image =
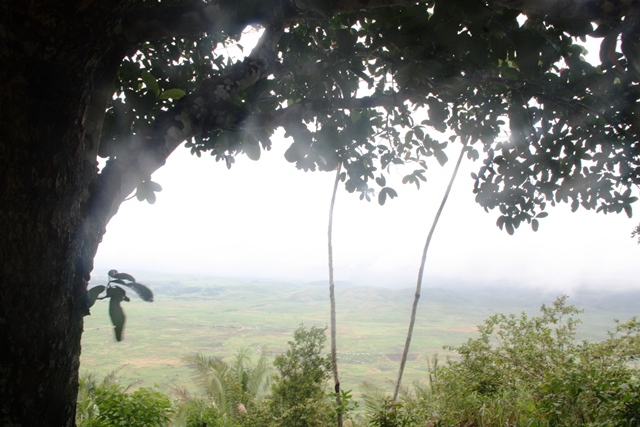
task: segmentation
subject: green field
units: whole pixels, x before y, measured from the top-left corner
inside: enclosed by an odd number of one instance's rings
[[[125,382],[136,381],[141,385],[157,385],[166,391],[174,386],[192,387],[189,369],[181,358],[193,351],[228,359],[241,347],[265,348],[269,356],[282,353],[299,324],[325,326],[330,322],[327,284],[188,276],[167,277],[154,274],[136,274],[138,280],[150,286],[156,292],[155,303],[145,303],[130,292],[131,302],[123,304],[127,317],[124,342],[115,342],[106,301],[97,301],[90,316],[85,318],[85,331],[82,343],[81,371],[103,375],[122,366],[121,374]],[[408,324],[409,313],[414,293],[413,289],[387,289],[336,283],[338,313],[338,351],[342,389],[357,391],[365,379],[391,390],[396,375]],[[414,381],[427,381],[427,360],[435,354],[446,356],[443,345],[456,345],[475,335],[475,326],[494,313],[537,312],[541,303],[551,303],[557,295],[531,290],[496,288],[427,288],[423,289],[417,322],[404,384],[409,385]],[[613,326],[613,318],[626,319],[636,314],[640,293],[580,292],[568,302],[585,309],[580,337],[592,340],[602,339]]]

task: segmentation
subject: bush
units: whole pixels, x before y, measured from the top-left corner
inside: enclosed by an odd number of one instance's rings
[[[578,342],[574,336],[579,322],[575,317],[580,311],[566,304],[566,297],[561,297],[550,306],[542,306],[540,316],[530,318],[524,313],[519,316],[499,314],[492,316],[479,326],[479,338],[469,340],[458,348],[453,348],[460,356],[460,361],[451,361],[444,367],[438,369],[433,379],[431,395],[421,399],[431,415],[431,421],[446,425],[468,425],[593,426],[639,426],[640,385],[634,371],[627,365],[628,358],[638,353],[640,324],[634,319],[617,327],[607,340],[597,343]]]
[[[94,377],[90,375],[81,379],[81,384],[78,405],[79,410],[77,419],[79,427],[105,427],[118,426],[141,427],[155,427],[169,425],[170,416],[174,413],[171,401],[165,394],[150,388],[141,388],[131,393],[114,381],[112,376],[108,376],[100,385],[96,384]]]
[[[214,427],[231,426],[231,420],[227,417],[215,406],[211,403],[199,398],[191,398],[179,407],[179,415],[177,418],[180,420],[175,425],[187,427],[203,427],[201,426]]]
[[[289,348],[286,353],[275,358],[274,365],[278,373],[272,386],[271,405],[271,411],[277,426],[296,427],[323,426],[332,424],[336,414],[335,409],[329,401],[326,391],[326,382],[330,375],[331,369],[331,361],[329,356],[322,354],[326,339],[325,332],[326,328],[313,327],[308,329],[301,325],[294,333],[294,340],[289,342]]]

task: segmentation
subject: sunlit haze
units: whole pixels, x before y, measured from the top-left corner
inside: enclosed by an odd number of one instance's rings
[[[282,157],[288,143],[281,139],[257,163],[241,155],[231,170],[207,155],[197,159],[181,146],[152,178],[163,187],[154,206],[134,199],[124,203],[109,225],[95,261],[97,268],[114,268],[124,271],[148,271],[303,280],[327,280],[327,223],[334,173],[299,171]],[[475,203],[470,173],[478,164],[465,160],[432,241],[425,276],[425,285],[455,282],[536,286],[567,290],[582,286],[614,288],[638,285],[637,270],[640,248],[629,234],[640,219],[582,211],[571,213],[568,206],[560,205],[550,209],[550,216],[542,220],[538,232],[533,232],[528,224],[522,224],[513,237],[496,227],[497,211],[487,213]],[[366,285],[414,286],[425,240],[453,167],[452,158],[443,169],[434,162],[427,174],[428,182],[417,191],[414,185],[400,184],[401,173],[394,174],[399,197],[380,207],[375,200],[369,203],[339,187],[334,222],[335,279]]]
[[[301,172],[283,158],[283,154],[290,142],[274,137],[274,147],[255,163],[241,154],[231,170],[207,155],[197,159],[181,146],[152,178],[163,187],[154,206],[134,199],[124,203],[109,225],[95,260],[96,268],[136,272],[147,271],[302,280],[308,281],[327,280],[327,230],[329,206],[335,173]],[[539,232],[533,232],[528,224],[522,224],[513,237],[496,227],[497,211],[487,213],[475,203],[470,173],[480,166],[465,159],[431,243],[424,280],[425,286],[460,283],[498,284],[512,286],[535,286],[567,291],[581,287],[621,288],[639,285],[638,270],[640,247],[629,235],[640,218],[580,210],[573,214],[565,204],[549,209],[550,216],[541,220]],[[342,185],[337,196],[334,223],[334,262],[336,279],[360,284],[395,287],[414,286],[425,240],[455,163],[456,149],[447,151],[451,161],[442,169],[434,160],[427,172],[428,181],[418,190],[412,185],[401,184],[402,172],[396,170],[394,187],[400,196],[384,205],[359,200],[358,194],[348,194]],[[246,53],[259,35],[254,32],[242,40]],[[590,53],[598,52],[594,44]]]

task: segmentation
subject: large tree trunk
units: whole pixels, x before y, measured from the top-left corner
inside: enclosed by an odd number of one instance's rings
[[[82,312],[79,308],[82,294],[82,266],[76,264],[82,247],[79,222],[85,171],[80,143],[81,106],[86,98],[77,87],[64,94],[61,87],[74,85],[62,70],[48,70],[40,63],[27,64],[15,57],[11,64],[21,71],[31,68],[31,76],[20,75],[8,79],[2,73],[0,80],[10,83],[3,89],[0,111],[1,121],[0,162],[3,178],[0,196],[0,255],[2,274],[0,278],[0,335],[3,341],[0,356],[0,425],[73,425],[74,407],[70,404],[75,398],[82,326]]]
[[[0,426],[74,426],[82,320],[87,311],[83,296],[102,229],[87,230],[83,219],[87,210],[88,190],[96,175],[95,154],[86,153],[84,122],[91,99],[94,72],[100,61],[101,50],[107,47],[108,24],[112,26],[115,12],[96,11],[85,12],[81,2],[54,2],[50,6],[0,3],[0,160],[0,324]],[[114,11],[119,9],[118,2],[109,2]]]

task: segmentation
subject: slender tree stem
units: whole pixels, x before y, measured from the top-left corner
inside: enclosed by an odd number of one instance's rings
[[[335,295],[332,240],[333,216],[335,201],[338,185],[340,180],[341,164],[337,168],[330,206],[328,228],[328,257],[329,279],[330,302],[331,310],[330,316],[331,332],[331,354],[334,382],[334,388],[336,395],[336,405],[339,409],[341,405],[340,383],[338,373],[337,354],[336,323],[336,308]],[[342,415],[342,411],[339,410],[337,414],[337,423],[338,427],[342,427],[343,422]]]
[[[404,349],[400,364],[397,381],[395,387],[393,397],[394,402],[397,400],[410,347],[417,313],[418,304],[420,297],[424,270],[426,262],[426,258],[433,234],[452,188],[453,183],[457,175],[461,162],[466,151],[466,147],[468,138],[463,141],[463,146],[444,195],[439,208],[433,221],[424,247],[416,285],[416,289],[414,298],[408,330]]]

